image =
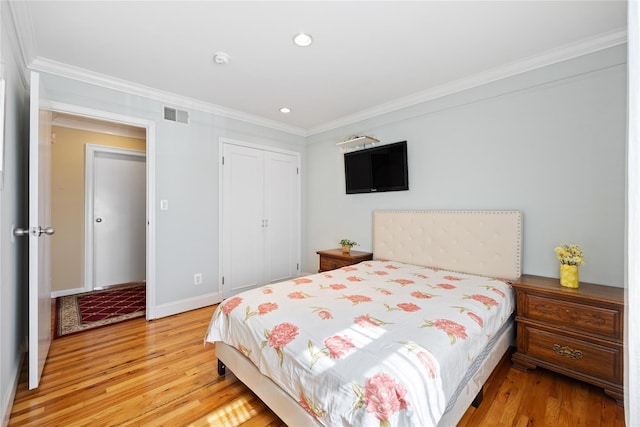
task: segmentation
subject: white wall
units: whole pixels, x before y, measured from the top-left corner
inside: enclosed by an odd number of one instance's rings
[[[559,269],[553,248],[564,242],[581,244],[587,260],[580,272],[582,281],[621,286],[624,282],[624,218],[626,111],[626,46],[621,46],[496,82],[308,138],[307,191],[309,195],[307,207],[307,272],[317,268],[316,250],[335,247],[342,237],[362,243],[357,249],[369,250],[371,246],[371,212],[377,209],[518,209],[524,213],[524,273],[558,277]],[[408,141],[410,191],[373,194],[345,195],[343,155],[335,143],[352,134],[373,136],[384,142]]]
[[[157,206],[155,206],[156,230],[156,302],[158,306],[177,304],[181,301],[196,300],[210,294],[218,292],[219,262],[219,203],[218,196],[219,158],[218,143],[219,137],[226,137],[242,141],[282,148],[301,153],[304,160],[305,146],[303,137],[174,105],[169,106],[187,110],[190,116],[189,125],[165,121],[163,117],[163,103],[153,99],[132,95],[66,78],[42,73],[41,78],[46,88],[48,100],[153,121],[156,125],[155,157]],[[203,273],[203,285],[193,285],[193,273]],[[159,211],[159,201],[165,199],[169,202],[169,211]]]
[[[18,71],[18,66],[9,42],[11,38],[7,30],[5,10],[6,2],[2,1],[0,5],[0,38],[1,42],[0,51],[1,74],[6,80],[5,122],[4,137],[4,185],[0,193],[0,421],[3,425],[7,422],[19,373],[20,362],[27,331],[25,320],[27,307],[26,292],[27,275],[21,264],[26,258],[27,239],[23,238],[13,239],[11,231],[13,226],[26,227],[26,199],[18,196],[26,193],[26,176],[27,158],[25,150],[28,127],[27,93]]]

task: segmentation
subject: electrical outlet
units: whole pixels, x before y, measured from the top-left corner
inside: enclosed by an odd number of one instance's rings
[[[197,273],[195,274],[194,275],[194,285],[199,285],[203,283],[203,277],[202,273]]]

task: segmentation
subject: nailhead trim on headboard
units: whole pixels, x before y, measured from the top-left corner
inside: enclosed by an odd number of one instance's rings
[[[417,265],[442,268],[448,270],[511,280],[517,279],[521,274],[522,232],[522,213],[518,211],[437,211],[374,211],[373,216],[373,245],[374,259],[392,260]]]

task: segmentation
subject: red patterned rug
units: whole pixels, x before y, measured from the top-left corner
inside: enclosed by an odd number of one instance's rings
[[[54,338],[63,336],[139,317],[144,316],[146,307],[145,300],[145,283],[136,282],[130,285],[104,290],[61,297],[56,299],[56,320]]]

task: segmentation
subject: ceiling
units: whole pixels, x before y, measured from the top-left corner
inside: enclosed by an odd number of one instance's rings
[[[184,105],[204,105],[249,120],[261,120],[306,136],[347,123],[404,107],[462,89],[617,44],[626,41],[626,1],[604,1],[321,1],[256,2],[236,1],[96,1],[49,1],[14,2],[24,57],[31,69],[74,75],[98,82],[110,81],[129,90],[156,90],[167,97],[174,96]],[[304,49],[293,44],[292,37],[300,31],[313,35],[314,43]],[[215,52],[226,52],[230,57],[230,63],[221,66],[212,61]],[[287,105],[293,112],[283,115],[278,109]]]

